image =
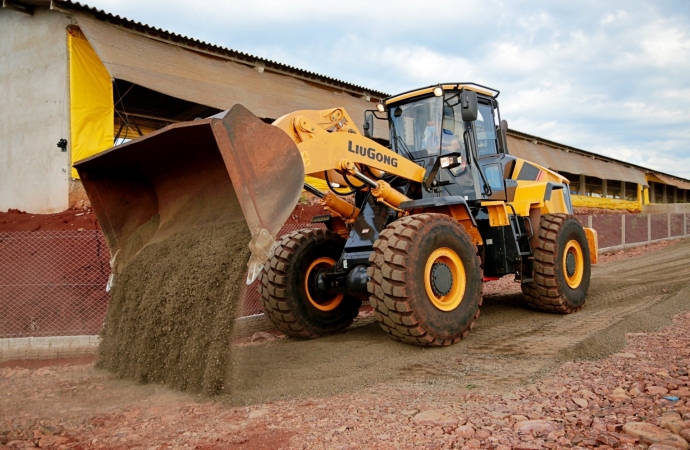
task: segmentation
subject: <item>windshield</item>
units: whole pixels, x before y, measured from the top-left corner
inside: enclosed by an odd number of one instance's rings
[[[404,154],[409,152],[411,159],[418,159],[439,154],[441,141],[441,124],[443,105],[441,97],[431,97],[393,107],[390,113],[392,125],[391,129],[392,139],[396,146],[397,151]]]

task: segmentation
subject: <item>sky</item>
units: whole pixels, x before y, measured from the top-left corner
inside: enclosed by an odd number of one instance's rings
[[[579,1],[493,0],[471,1],[275,0],[227,1],[213,0],[86,0],[87,5],[159,28],[391,94],[442,82],[471,81],[500,90],[499,100],[502,118],[515,130],[689,179],[690,169],[690,2],[684,1]]]

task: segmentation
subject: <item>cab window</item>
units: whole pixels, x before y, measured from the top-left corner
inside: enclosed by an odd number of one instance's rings
[[[496,129],[493,113],[493,108],[487,104],[480,103],[478,106],[478,116],[475,125],[477,140],[477,144],[479,157],[494,155],[498,153]]]

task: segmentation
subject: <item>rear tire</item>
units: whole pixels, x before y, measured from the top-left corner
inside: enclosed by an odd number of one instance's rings
[[[591,262],[588,244],[584,230],[577,220],[565,214],[551,214],[541,216],[538,245],[534,252],[534,281],[521,286],[528,307],[540,311],[564,314],[577,313],[584,305],[590,284]]]
[[[375,309],[375,317],[382,329],[394,339],[411,344],[429,346],[446,346],[456,343],[468,334],[477,319],[482,301],[482,274],[477,249],[462,225],[451,217],[441,214],[418,214],[400,219],[386,227],[374,245],[374,251],[370,257],[369,280],[370,303]]]
[[[318,229],[303,229],[288,234],[282,237],[264,267],[259,288],[265,313],[277,328],[288,336],[300,338],[316,338],[342,332],[351,325],[362,302],[351,296],[338,295],[325,299],[318,298],[317,293],[308,287],[318,271],[333,265],[340,257],[346,241],[338,235],[328,230]]]

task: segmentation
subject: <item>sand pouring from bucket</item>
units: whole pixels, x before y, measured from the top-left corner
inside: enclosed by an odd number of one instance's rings
[[[252,236],[249,246],[252,254],[248,263],[247,285],[256,280],[275,243],[275,237],[296,205],[303,188],[305,172],[301,156],[294,142],[281,129],[265,123],[241,105],[235,105],[232,109],[211,118],[175,124],[75,163],[76,167],[113,255],[113,273],[118,274],[145,246],[161,241],[174,234],[191,228],[225,224],[245,220]]]

